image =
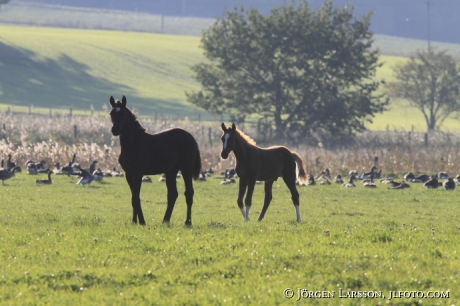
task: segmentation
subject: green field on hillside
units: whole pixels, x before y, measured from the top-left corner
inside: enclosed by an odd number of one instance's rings
[[[127,32],[82,30],[26,27],[0,26],[0,62],[3,71],[9,71],[0,75],[2,104],[28,106],[32,104],[36,107],[68,109],[71,105],[76,109],[89,110],[92,104],[96,110],[102,110],[102,105],[107,104],[110,95],[120,98],[124,94],[140,112],[151,114],[155,112],[173,115],[189,116],[198,113],[198,109],[190,105],[186,105],[184,91],[198,87],[192,80],[190,66],[202,60],[198,37],[180,36]]]
[[[144,183],[140,194],[147,226],[131,225],[130,191],[124,178],[104,178],[102,183],[93,183],[88,188],[76,184],[77,178],[52,175],[53,185],[37,186],[34,179],[44,177],[20,173],[0,186],[0,240],[2,244],[0,255],[0,305],[263,305],[296,304],[299,289],[306,294],[298,303],[309,305],[418,305],[456,305],[460,300],[458,280],[460,275],[458,189],[450,192],[441,189],[429,190],[417,183],[405,190],[388,190],[386,185],[378,183],[377,189],[367,189],[358,184],[356,188],[347,189],[339,185],[299,187],[303,223],[297,224],[289,192],[281,180],[274,184],[273,201],[263,222],[256,222],[263,200],[263,186],[256,185],[250,222],[244,222],[236,203],[237,184],[219,185],[220,179],[208,178],[207,182],[196,182],[192,227],[184,227],[186,212],[182,180],[178,181],[179,197],[169,226],[161,223],[165,211],[166,187],[155,175],[152,183]],[[434,292],[448,294],[442,298],[390,298],[390,292],[411,291],[427,295]],[[343,297],[349,292],[371,292],[375,298]],[[308,297],[308,292],[329,291],[327,298]],[[294,296],[289,299],[284,296],[287,288],[292,289]]]
[[[199,37],[145,33],[92,30],[47,28],[20,26],[0,26],[0,64],[4,73],[0,74],[0,109],[4,110],[8,107],[15,111],[26,111],[32,104],[34,111],[46,113],[52,108],[67,111],[71,106],[74,111],[88,111],[91,107],[102,112],[104,105],[108,105],[108,97],[112,95],[117,98],[126,95],[131,106],[144,115],[163,114],[172,117],[182,117],[197,118],[198,114],[203,118],[213,118],[204,111],[187,103],[184,92],[198,89],[199,85],[192,77],[191,66],[204,60]],[[421,113],[411,108],[403,101],[393,101],[389,111],[376,116],[368,128],[375,130],[395,129],[425,131],[425,123]],[[381,60],[386,64],[377,72],[377,78],[389,81],[393,78],[392,69],[397,62],[405,61],[403,57],[382,55]],[[444,125],[444,129],[454,131],[460,129],[460,121],[449,118]],[[384,41],[391,41],[387,36]]]

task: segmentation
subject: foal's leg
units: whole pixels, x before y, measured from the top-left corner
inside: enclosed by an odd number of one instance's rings
[[[191,216],[193,200],[194,192],[191,173],[182,171],[182,174],[185,185],[185,192],[184,194],[186,199],[187,209],[187,217],[185,223],[186,226],[190,226],[192,225]]]
[[[247,193],[245,199],[245,204],[246,212],[245,210],[246,215],[245,217],[245,221],[250,221],[249,215],[249,211],[251,207],[252,203],[252,197],[255,185],[255,180],[248,180],[248,184]]]
[[[295,182],[296,180],[295,170],[293,173],[283,174],[283,179],[289,189],[291,193],[291,198],[296,211],[296,216],[297,222],[301,222],[300,211],[299,204],[300,206],[299,198],[299,194],[297,190]]]
[[[246,191],[247,185],[247,183],[245,179],[243,178],[239,178],[239,189],[237,201],[238,207],[239,207],[242,214],[246,221],[249,221],[245,219],[247,217],[245,211],[243,202],[243,198]]]
[[[166,178],[167,194],[167,209],[164,216],[163,222],[165,223],[169,223],[178,194],[176,183],[176,181],[177,169],[175,170],[169,171],[165,174]]]
[[[261,212],[259,216],[258,221],[262,221],[267,210],[269,206],[272,199],[272,186],[274,182],[274,180],[270,180],[272,181],[266,181],[264,185],[265,196],[264,200],[264,204]]]
[[[126,179],[130,187],[132,195],[132,199],[133,215],[132,222],[136,224],[139,218],[139,224],[144,225],[146,224],[144,218],[143,213],[141,208],[140,193],[141,185],[142,181],[142,177],[138,177],[130,173],[126,173]]]

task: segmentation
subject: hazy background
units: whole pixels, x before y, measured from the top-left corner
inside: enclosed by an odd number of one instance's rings
[[[460,43],[460,19],[457,15],[460,11],[460,1],[454,0],[334,0],[335,5],[351,4],[355,6],[355,12],[357,16],[373,11],[371,30],[378,34],[427,40],[428,39],[441,42]],[[244,1],[224,0],[157,0],[153,1],[143,0],[32,0],[25,1],[12,0],[11,3],[18,2],[27,2],[82,7],[111,9],[144,12],[154,14],[163,14],[167,16],[197,17],[212,18],[222,16],[225,9],[230,10],[237,6],[243,5],[247,8],[253,7],[264,13],[268,13],[272,8],[291,2],[282,0],[248,0]],[[309,2],[312,8],[316,8],[322,4],[324,0],[310,0]]]

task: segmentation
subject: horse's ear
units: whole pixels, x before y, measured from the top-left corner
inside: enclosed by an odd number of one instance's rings
[[[227,129],[224,123],[222,123],[221,126],[222,130],[225,132]]]
[[[125,96],[123,94],[122,101],[122,106],[124,106],[125,107],[127,103],[127,100]]]
[[[233,122],[232,124],[232,130],[235,131],[236,130],[236,126]]]
[[[115,101],[112,95],[109,100],[111,105],[113,106],[111,107],[115,107]]]

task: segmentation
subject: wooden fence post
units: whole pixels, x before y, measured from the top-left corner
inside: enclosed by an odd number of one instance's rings
[[[212,148],[213,145],[212,140],[212,128],[209,128],[208,131],[208,135],[210,147]]]

